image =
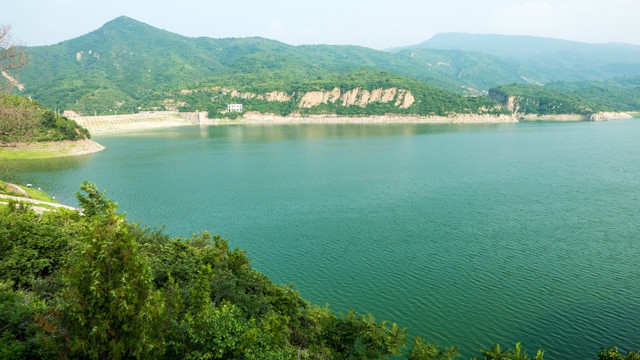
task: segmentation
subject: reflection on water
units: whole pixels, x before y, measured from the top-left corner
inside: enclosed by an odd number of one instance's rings
[[[466,132],[480,132],[493,131],[497,128],[507,129],[514,126],[514,124],[475,124],[471,125],[431,124],[369,124],[365,125],[331,124],[300,124],[298,125],[236,125],[214,126],[184,127],[169,129],[163,129],[125,134],[105,136],[97,139],[98,142],[114,138],[152,138],[177,139],[214,138],[226,139],[233,142],[253,143],[264,142],[273,142],[294,140],[317,139],[331,137],[351,137],[355,138],[370,137],[421,135]]]
[[[36,171],[41,172],[51,172],[64,171],[76,168],[81,168],[91,161],[93,154],[80,156],[46,159],[14,160],[8,160],[3,164],[9,173],[9,177],[13,174],[19,173]]]

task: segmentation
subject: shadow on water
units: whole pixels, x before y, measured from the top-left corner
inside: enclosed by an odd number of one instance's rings
[[[2,160],[2,175],[9,181],[15,178],[15,175],[21,173],[27,173],[36,171],[46,173],[65,171],[82,168],[91,161],[93,154],[88,155],[69,157],[45,159],[13,160]]]

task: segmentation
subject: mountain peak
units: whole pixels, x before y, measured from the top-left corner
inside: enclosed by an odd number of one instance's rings
[[[122,15],[111,20],[106,23],[102,26],[103,29],[118,28],[136,26],[142,26],[151,27],[151,26],[142,22],[126,16]]]

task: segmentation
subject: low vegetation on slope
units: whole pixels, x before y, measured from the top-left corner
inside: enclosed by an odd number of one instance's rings
[[[314,78],[309,77],[301,79],[292,74],[267,72],[213,78],[173,94],[171,98],[164,100],[164,104],[175,104],[180,111],[208,110],[210,117],[223,117],[228,103],[242,103],[244,111],[254,111],[264,113],[271,113],[285,116],[293,113],[305,115],[318,114],[335,114],[349,116],[361,116],[395,114],[439,115],[443,116],[456,113],[469,114],[502,114],[506,112],[499,104],[484,97],[465,97],[446,92],[422,82],[391,73],[362,70],[340,74],[336,73]]]
[[[579,96],[590,102],[601,104],[607,109],[613,111],[640,111],[640,77],[627,77],[623,78],[616,78],[604,81],[563,82],[552,83],[545,86],[548,88],[564,92],[568,92]]]
[[[61,116],[39,104],[35,101],[25,98],[16,96],[0,96],[0,146],[6,146],[21,143],[49,141],[74,140],[86,139],[90,137],[89,132],[73,121],[65,117]]]
[[[489,97],[508,107],[515,112],[526,114],[588,114],[603,111],[610,111],[627,112],[640,111],[640,77],[629,77],[625,78],[618,78],[604,81],[564,82],[551,83],[545,86],[519,84],[503,85],[489,90]]]
[[[606,107],[600,104],[591,102],[580,96],[574,93],[560,91],[536,85],[516,84],[500,86],[489,91],[489,97],[499,102],[514,112],[521,114],[537,114],[541,115],[562,114],[579,114],[583,115],[606,110]]]

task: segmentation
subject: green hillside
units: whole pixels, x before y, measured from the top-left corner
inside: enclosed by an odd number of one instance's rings
[[[591,102],[601,104],[610,110],[617,111],[640,111],[640,77],[627,77],[625,78],[616,78],[604,81],[564,82],[550,83],[545,87],[561,91],[574,93]]]
[[[565,81],[604,80],[615,77],[640,75],[640,46],[634,45],[613,43],[601,44],[591,44],[572,41],[528,36],[450,33],[439,34],[420,44],[390,50],[394,52],[414,52],[418,49],[443,50],[454,50],[479,53],[495,56],[518,65],[518,75],[542,84],[552,82]]]
[[[489,90],[489,97],[499,102],[505,106],[509,105],[509,96],[513,99],[512,110],[524,114],[588,114],[603,111],[633,112],[640,111],[640,77],[610,79],[606,81],[562,82],[549,84],[543,87],[533,85],[519,84],[503,85]]]
[[[436,50],[425,48],[408,48],[397,50],[397,54],[409,57],[423,65],[423,74],[429,74],[433,77],[456,81],[458,87],[469,93],[483,93],[490,88],[507,83],[524,83],[532,81],[521,75],[529,71],[516,61],[497,56],[475,52],[455,50]]]
[[[166,101],[172,101],[182,109],[218,109],[226,99],[212,93],[207,104],[204,97],[182,96],[181,90],[195,90],[218,86],[240,91],[248,86],[260,87],[262,92],[277,91],[297,92],[291,104],[245,102],[250,109],[260,108],[283,114],[298,110],[299,88],[313,88],[320,80],[323,91],[335,88],[349,90],[342,79],[357,76],[365,83],[374,83],[395,73],[392,86],[405,89],[417,87],[421,105],[433,101],[431,108],[412,107],[413,114],[447,113],[459,111],[467,112],[496,106],[478,98],[463,100],[453,95],[434,91],[432,87],[467,96],[486,95],[489,89],[506,84],[537,84],[580,81],[598,81],[640,74],[640,46],[617,44],[587,44],[562,40],[513,36],[455,34],[439,34],[423,44],[386,51],[379,51],[358,46],[307,45],[293,46],[263,38],[191,38],[168,32],[126,17],[118,17],[91,33],[55,45],[27,48],[33,64],[22,71],[21,80],[26,87],[22,95],[28,95],[50,108],[72,110],[84,115],[125,113],[166,108]],[[370,112],[353,107],[346,109],[326,107],[313,110],[350,114],[381,113],[384,109],[396,114],[399,110],[373,104]],[[604,83],[583,94],[591,102],[598,103],[598,94],[619,93],[620,87],[615,83]],[[622,95],[633,103],[633,93],[626,93]]]
[[[99,29],[83,36],[54,45],[28,48],[33,64],[22,71],[21,80],[26,86],[25,93],[49,107],[75,111],[85,114],[103,114],[135,111],[142,105],[163,99],[170,90],[179,90],[208,78],[223,76],[257,74],[272,72],[283,74],[298,82],[338,72],[347,72],[365,68],[376,70],[382,69],[412,75],[421,80],[432,80],[436,85],[455,90],[457,86],[443,78],[437,80],[426,74],[421,74],[421,67],[410,59],[385,52],[354,46],[335,46],[313,45],[295,47],[271,40],[260,38],[226,39],[190,38],[164,31],[126,17],[121,17],[109,22]]]
[[[90,137],[88,131],[80,126],[75,122],[54,112],[41,105],[36,101],[21,97],[4,95],[0,97],[0,146],[6,146],[18,143],[26,143],[40,141],[49,141],[76,140],[85,139]]]
[[[391,73],[362,70],[348,73],[335,73],[311,79],[306,77],[303,80],[285,72],[267,72],[245,75],[232,75],[210,79],[174,95],[172,103],[181,104],[178,110],[185,111],[207,110],[210,117],[222,117],[229,103],[242,103],[244,111],[254,111],[264,113],[272,113],[285,116],[294,113],[305,115],[316,114],[335,114],[349,116],[362,116],[391,114],[447,115],[455,113],[494,114],[508,113],[495,102],[485,97],[465,97],[446,92],[422,82]],[[277,92],[280,99],[270,99],[269,93]]]

